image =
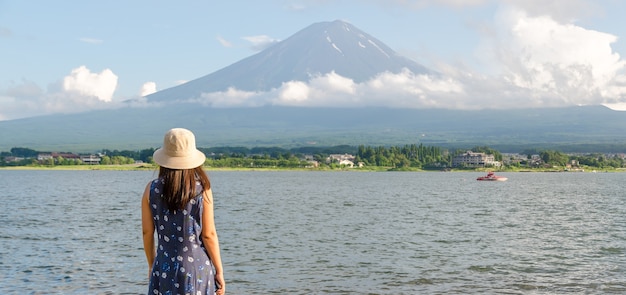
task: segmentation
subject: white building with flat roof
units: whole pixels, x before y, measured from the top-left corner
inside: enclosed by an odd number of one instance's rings
[[[495,156],[491,154],[482,153],[478,153],[470,151],[467,151],[466,153],[456,156],[452,160],[452,167],[483,167],[490,166],[495,167],[499,167],[503,164],[500,162],[495,160]]]

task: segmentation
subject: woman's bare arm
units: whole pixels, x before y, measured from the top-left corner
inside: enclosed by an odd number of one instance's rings
[[[223,276],[223,271],[218,238],[214,220],[214,216],[213,197],[211,189],[204,191],[202,221],[202,240],[216,271],[216,282],[220,285],[220,289],[217,292],[217,294],[224,294],[225,290],[225,284]]]
[[[151,269],[154,261],[155,255],[154,232],[155,230],[153,217],[151,212],[149,203],[150,189],[150,184],[149,182],[143,193],[141,210],[142,214],[142,225],[143,239],[144,249],[147,261],[149,268],[149,274],[151,273]]]

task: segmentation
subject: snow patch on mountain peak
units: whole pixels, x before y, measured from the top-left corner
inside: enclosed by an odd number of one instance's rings
[[[388,58],[391,58],[390,55],[381,48],[374,42],[372,40],[368,39],[368,42],[375,47],[383,54]]]
[[[343,55],[343,53],[341,49],[334,43],[332,43],[333,48],[337,50],[337,51]]]

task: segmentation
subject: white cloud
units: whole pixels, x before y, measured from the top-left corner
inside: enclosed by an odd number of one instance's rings
[[[147,82],[143,84],[141,89],[140,92],[140,96],[143,97],[151,94],[156,92],[156,83],[154,82]]]
[[[233,46],[231,42],[223,38],[222,36],[218,35],[216,38],[217,40],[222,46],[227,47],[231,47]]]
[[[42,107],[39,99],[44,93],[42,89],[32,81],[23,80],[18,84],[12,84],[2,93],[0,93],[0,120],[7,120],[38,115],[45,113],[45,109]]]
[[[605,103],[603,105],[614,110],[621,111],[626,111],[626,103]]]
[[[574,22],[582,18],[590,17],[602,14],[602,8],[597,3],[597,2],[585,0],[553,0],[549,1],[541,0],[503,0],[502,2],[525,11],[530,17],[548,17],[560,23],[565,24]]]
[[[6,90],[5,94],[9,97],[20,97],[30,99],[39,97],[43,94],[43,90],[35,83],[31,81],[26,80],[22,80],[20,84],[14,84]]]
[[[503,79],[515,87],[528,91],[530,99],[528,103],[533,106],[549,106],[587,104],[598,104],[624,95],[624,88],[617,85],[622,80],[626,63],[611,47],[618,37],[605,33],[586,29],[571,23],[561,24],[547,16],[530,17],[524,10],[509,7],[502,10],[496,17],[495,26],[500,29],[495,31],[495,39],[492,39],[490,59],[498,62],[493,67],[499,68]]]
[[[272,38],[266,35],[260,35],[256,36],[251,36],[243,37],[241,38],[251,43],[251,49],[256,51],[260,51],[276,43],[280,42],[280,40]]]
[[[98,109],[119,107],[112,99],[113,94],[117,86],[117,76],[109,69],[104,70],[100,73],[91,73],[84,65],[73,70],[59,82],[49,85],[48,89],[44,90],[34,82],[26,80],[9,85],[4,91],[0,92],[0,120],[7,120],[56,113],[71,113]]]
[[[386,7],[392,5],[414,9],[424,9],[437,6],[459,9],[483,6],[489,4],[514,6],[524,10],[531,16],[549,16],[559,22],[571,22],[583,17],[598,15],[602,13],[602,8],[595,2],[587,0],[553,0],[549,1],[541,0],[370,0]],[[319,2],[324,4],[324,1]]]
[[[299,3],[288,3],[286,7],[287,10],[296,11],[302,11],[306,9],[308,7],[303,4]]]
[[[277,104],[284,104],[288,105],[293,104],[298,104],[309,99],[310,88],[307,84],[301,81],[290,81],[283,84],[279,92]]]
[[[100,73],[91,73],[89,69],[84,66],[80,66],[79,68],[72,70],[71,74],[63,79],[63,90],[67,92],[76,92],[82,95],[93,96],[97,97],[100,101],[110,102],[116,89],[118,77],[109,69],[105,69]]]
[[[265,103],[263,98],[265,94],[261,92],[254,92],[238,90],[233,88],[230,88],[225,91],[221,92],[206,93],[201,95],[200,99],[193,99],[185,102],[200,103],[208,106],[217,107],[254,107],[263,105]]]
[[[265,105],[301,106],[314,107],[328,106],[333,107],[353,107],[374,106],[419,108],[428,107],[445,107],[455,96],[463,93],[464,89],[457,81],[448,78],[444,79],[435,78],[424,75],[416,75],[406,70],[400,73],[383,73],[368,81],[361,83],[356,83],[352,80],[332,72],[312,77],[309,81],[291,81],[283,83],[279,88],[266,92],[257,92],[243,91],[231,88],[224,92],[204,93],[200,99],[186,102],[198,102],[215,107],[253,107]]]
[[[284,105],[317,106],[350,106],[354,100],[357,93],[357,85],[350,79],[339,75],[334,72],[331,72],[324,75],[313,76],[310,81],[291,81],[284,83],[276,92],[275,98],[272,102],[273,104]]]

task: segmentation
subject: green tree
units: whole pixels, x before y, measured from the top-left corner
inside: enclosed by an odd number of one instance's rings
[[[20,147],[15,147],[10,150],[12,156],[18,157],[31,158],[36,157],[40,153],[37,151],[32,149]]]
[[[565,154],[561,152],[552,150],[545,150],[540,153],[540,156],[542,160],[546,163],[550,165],[561,166],[565,166],[569,160],[569,157]]]
[[[105,155],[101,157],[101,164],[104,165],[111,165],[112,163],[111,159],[110,157]]]
[[[148,149],[144,149],[139,152],[139,155],[138,160],[142,161],[145,163],[151,163],[152,161],[152,157],[155,150],[154,148],[150,148]]]

